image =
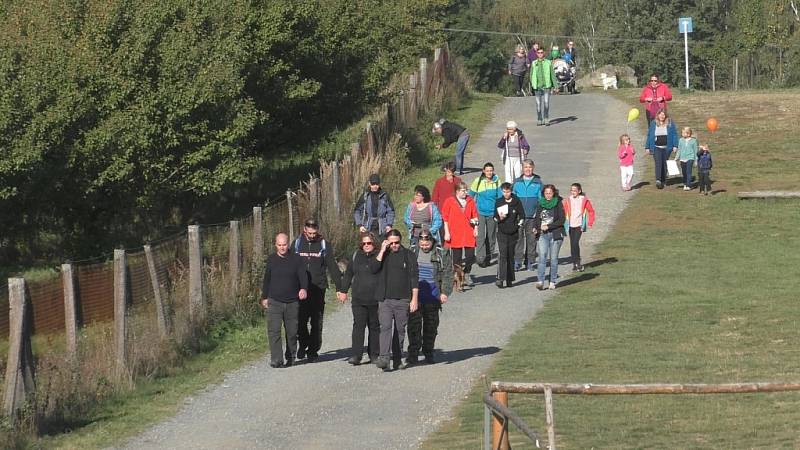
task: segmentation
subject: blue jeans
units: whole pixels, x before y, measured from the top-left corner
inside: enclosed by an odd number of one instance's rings
[[[463,174],[463,167],[464,157],[468,143],[469,143],[470,135],[464,131],[459,137],[456,144],[455,166],[455,172],[459,174]]]
[[[550,261],[550,282],[556,283],[557,279],[558,263],[558,258],[561,246],[563,242],[563,238],[557,240],[553,238],[553,232],[545,233],[540,236],[537,244],[539,256],[538,261],[538,282],[544,283],[545,275],[545,266],[548,260]]]
[[[688,160],[685,162],[680,162],[684,181],[684,186],[691,187],[692,183],[692,172],[694,160]]]
[[[549,109],[550,93],[550,89],[536,89],[535,92],[535,97],[537,109],[537,116],[539,123],[549,119]]]

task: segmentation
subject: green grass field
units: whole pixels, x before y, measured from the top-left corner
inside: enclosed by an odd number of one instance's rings
[[[701,143],[710,145],[715,163],[712,175],[714,195],[706,197],[671,186],[663,192],[653,189],[652,162],[643,177],[652,183],[637,194],[593,258],[599,263],[566,285],[525,328],[514,335],[487,375],[489,380],[530,382],[625,383],[712,383],[755,381],[800,382],[798,291],[800,284],[800,200],[738,200],[735,192],[759,189],[800,189],[800,166],[795,127],[800,120],[800,91],[772,91],[768,92],[704,93],[676,96],[669,108],[678,125],[694,127]],[[800,393],[695,396],[554,396],[555,424],[558,448],[800,448]],[[470,396],[458,407],[455,416],[425,442],[424,448],[478,448],[482,442],[483,408],[480,398],[485,388],[476,384]],[[509,405],[546,439],[543,395],[509,394]],[[514,429],[511,441],[514,447],[529,448],[533,445]],[[704,120],[711,115],[721,122],[716,134],[705,132]],[[635,99],[634,90],[622,94]]]

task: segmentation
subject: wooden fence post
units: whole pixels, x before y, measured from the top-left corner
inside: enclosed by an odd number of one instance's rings
[[[155,302],[157,323],[159,331],[160,338],[164,340],[168,339],[171,330],[169,318],[165,302],[162,296],[161,284],[159,279],[154,256],[150,244],[144,246],[144,251]]]
[[[549,386],[545,388],[544,394],[545,398],[546,420],[547,431],[548,433],[549,450],[556,450],[555,434],[554,427],[554,416],[552,395],[552,391]]]
[[[340,175],[339,171],[340,169],[338,160],[334,160],[332,164],[332,173],[333,177],[332,181],[333,199],[333,206],[337,217],[341,214],[340,201]]]
[[[253,263],[254,267],[260,267],[264,262],[264,247],[263,222],[262,207],[257,206],[253,208]]]
[[[193,325],[198,325],[205,319],[205,303],[202,274],[203,274],[203,266],[201,244],[200,227],[197,225],[189,225],[188,230],[189,258],[189,304],[190,320]]]
[[[375,156],[377,151],[372,121],[371,122],[367,122],[365,131],[367,139],[367,150],[368,154]]]
[[[115,359],[116,367],[118,376],[127,375],[127,308],[129,301],[129,294],[127,272],[127,258],[125,250],[121,249],[114,249],[114,325]]]
[[[240,226],[240,222],[234,220],[230,222],[229,247],[229,267],[231,283],[231,297],[236,298],[239,292],[239,283],[241,272],[241,249]]]
[[[8,278],[9,310],[9,325],[10,325],[8,358],[6,364],[6,368],[3,405],[3,411],[7,417],[13,417],[33,394],[35,389],[33,358],[30,336],[29,322],[30,308],[26,284],[24,278]]]
[[[508,420],[501,417],[498,413],[493,414],[492,427],[492,449],[509,450]],[[508,406],[508,392],[493,392],[492,397],[499,403],[504,406]]]
[[[415,127],[417,122],[418,98],[418,77],[416,73],[409,75],[409,94],[407,98],[407,119],[408,121],[406,125],[409,127]]]
[[[285,195],[286,195],[288,215],[288,226],[287,233],[290,243],[294,238],[294,215],[292,197],[292,190],[287,190]]]
[[[419,71],[419,92],[421,109],[426,110],[428,103],[428,86],[429,82],[428,71],[428,63],[427,58],[420,58]]]
[[[68,357],[73,362],[77,361],[77,331],[78,327],[77,304],[73,267],[71,263],[66,263],[61,266],[64,301],[65,323],[65,327],[66,349]]]

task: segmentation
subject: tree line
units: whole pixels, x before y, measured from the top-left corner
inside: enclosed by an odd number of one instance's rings
[[[275,190],[270,185],[293,161],[313,159],[311,145],[352,122],[385,98],[391,76],[413,65],[442,39],[430,29],[439,27],[450,0],[411,0],[403,2],[363,0],[7,0],[0,7],[0,266],[98,255],[117,245],[137,245],[194,219],[227,221],[243,194],[262,198]]]
[[[689,36],[691,86],[702,89],[732,89],[738,87],[760,88],[797,86],[800,82],[800,2],[793,0],[685,0],[663,1],[641,0],[565,0],[557,2],[540,0],[460,0],[445,24],[453,28],[512,32],[537,36],[513,36],[465,33],[452,33],[449,37],[453,52],[462,56],[477,88],[489,91],[508,88],[504,69],[514,47],[521,39],[528,44],[534,39],[548,47],[554,44],[564,47],[567,37],[573,38],[579,51],[581,69],[587,71],[608,64],[631,66],[639,78],[658,71],[669,84],[682,85],[684,78],[683,36],[678,33],[678,17],[693,17],[693,32]]]

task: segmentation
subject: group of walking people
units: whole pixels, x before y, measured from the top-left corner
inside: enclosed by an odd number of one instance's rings
[[[509,121],[498,145],[504,161],[506,181],[501,183],[492,163],[486,162],[480,175],[468,186],[457,174],[457,163],[450,161],[443,166],[443,175],[435,182],[433,194],[423,185],[415,186],[412,199],[406,206],[402,221],[406,225],[409,247],[403,245],[403,233],[395,227],[396,211],[389,194],[381,188],[379,174],[370,175],[367,187],[356,203],[353,216],[359,235],[359,247],[346,261],[334,260],[333,246],[319,232],[319,225],[313,217],[305,220],[302,234],[291,242],[285,232],[275,235],[275,252],[268,257],[262,288],[261,306],[266,308],[272,367],[291,367],[297,360],[316,361],[322,344],[324,297],[330,279],[335,286],[337,299],[343,303],[350,299],[353,317],[351,354],[347,361],[356,366],[367,360],[385,371],[405,368],[421,362],[435,363],[434,349],[439,323],[439,313],[456,287],[462,290],[473,287],[472,266],[488,267],[497,255],[496,285],[500,288],[512,286],[517,271],[538,269],[537,289],[555,289],[558,277],[558,254],[565,235],[570,237],[574,270],[582,270],[579,243],[581,233],[594,222],[594,209],[578,183],[573,184],[569,198],[563,200],[553,184],[544,185],[528,155],[530,146],[514,121]],[[407,357],[402,359],[406,331],[408,335]]]
[[[691,127],[683,127],[678,137],[678,127],[667,113],[667,102],[672,101],[672,94],[667,84],[663,83],[657,73],[652,73],[648,79],[647,85],[642,89],[639,99],[645,106],[648,129],[645,145],[646,153],[654,155],[655,183],[657,189],[663,189],[667,184],[667,177],[671,174],[680,174],[683,182],[682,187],[684,191],[691,191],[694,187],[693,171],[695,164],[698,171],[698,186],[701,195],[708,195],[711,191],[711,183],[710,174],[713,164],[710,150],[707,145],[700,145]],[[629,135],[625,134],[620,137],[620,146],[617,151],[620,159],[622,190],[631,190],[632,171],[634,150]],[[673,171],[668,170],[671,163],[674,167]]]

